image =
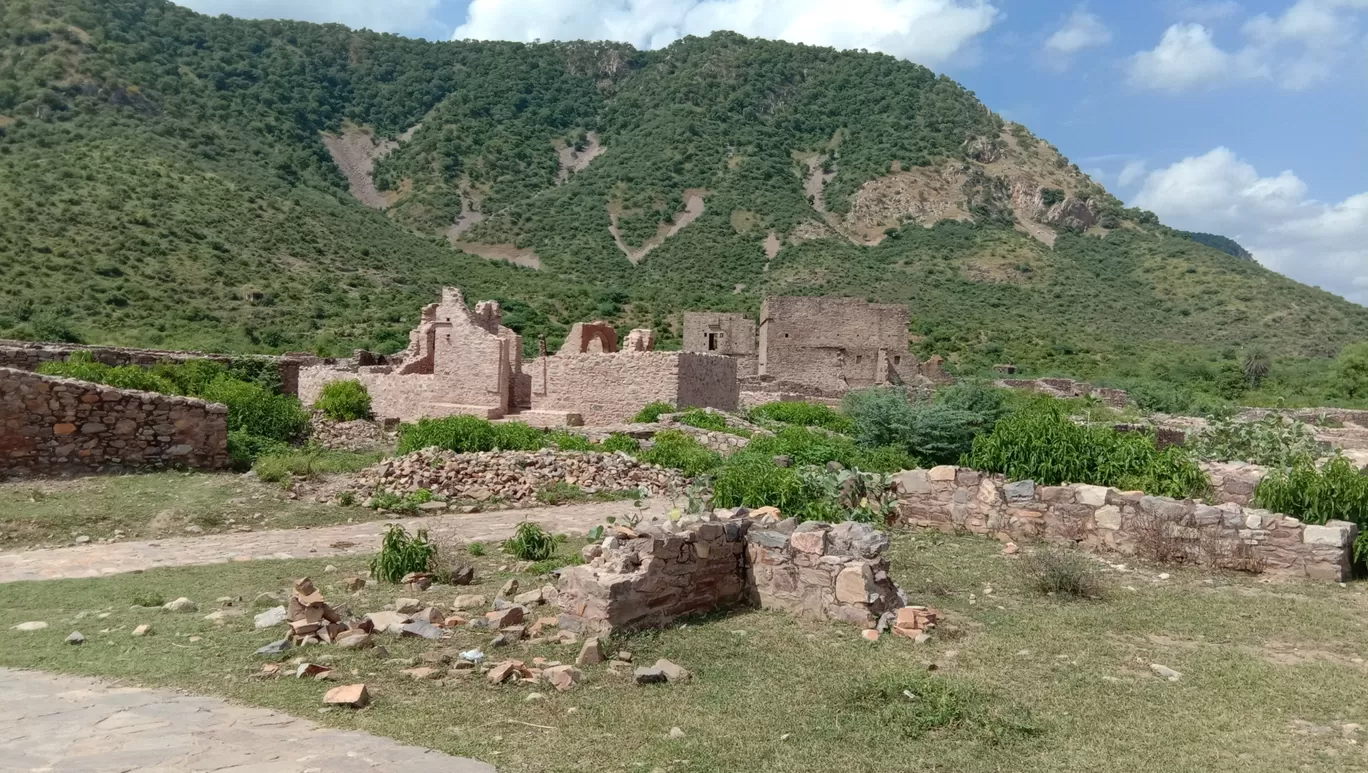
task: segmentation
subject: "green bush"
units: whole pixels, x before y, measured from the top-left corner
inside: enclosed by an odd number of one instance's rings
[[[230,430],[241,430],[257,436],[283,441],[294,440],[303,434],[308,427],[310,417],[294,396],[273,394],[261,386],[236,380],[225,375],[217,378],[206,387],[200,396],[204,399],[225,404],[228,408],[227,422]]]
[[[1342,520],[1359,524],[1359,534],[1354,546],[1355,562],[1368,563],[1368,477],[1347,458],[1337,455],[1318,469],[1312,461],[1303,459],[1288,467],[1271,470],[1256,488],[1254,501],[1259,507],[1298,518],[1308,524],[1321,525],[1331,520]]]
[[[904,449],[896,446],[883,446],[877,448],[859,451],[851,466],[861,471],[889,473],[918,468],[923,463]]]
[[[1001,473],[1011,480],[1032,480],[1041,485],[1080,483],[1143,490],[1151,494],[1179,498],[1201,496],[1208,488],[1206,477],[1188,450],[1175,446],[1159,452],[1152,435],[1135,432],[1118,432],[1108,427],[1084,426],[1071,421],[1057,401],[1046,398],[1035,401],[1020,411],[1000,420],[991,433],[977,437],[962,463],[983,471]]]
[[[426,530],[420,530],[412,537],[401,525],[395,524],[390,526],[383,539],[381,549],[371,563],[371,574],[374,578],[396,584],[406,575],[412,572],[424,572],[429,570],[432,560],[437,555],[437,546],[430,541]]]
[[[549,442],[547,434],[544,430],[519,422],[501,422],[493,424],[494,430],[494,449],[510,451],[527,451],[536,450],[547,446]]]
[[[756,437],[747,446],[745,450],[771,457],[781,455],[790,457],[794,466],[821,465],[834,461],[846,466],[854,466],[860,455],[860,450],[851,438],[805,427],[791,426],[782,429],[771,437]]]
[[[677,415],[676,419],[679,423],[702,429],[720,432],[725,432],[729,430],[725,417],[720,414],[700,409],[690,409]]]
[[[1218,461],[1240,461],[1274,467],[1289,466],[1301,461],[1312,461],[1325,455],[1325,451],[1312,432],[1305,424],[1275,414],[1271,414],[1263,420],[1257,422],[1217,421],[1191,441],[1190,447],[1199,458]]]
[[[713,503],[715,507],[730,508],[741,506],[752,508],[767,506],[777,507],[784,515],[798,517],[809,513],[821,492],[807,481],[794,467],[778,467],[767,454],[747,450],[733,454],[719,470],[713,482]]]
[[[661,414],[669,414],[677,412],[675,406],[667,402],[661,401],[657,401],[648,404],[640,410],[633,420],[636,423],[654,423],[658,421]]]
[[[774,402],[763,404],[752,409],[749,414],[751,420],[770,421],[808,427],[818,427],[844,434],[853,434],[854,426],[851,420],[837,411],[825,405],[794,401],[796,402]]]
[[[691,436],[678,430],[664,430],[655,435],[652,447],[637,455],[641,461],[679,470],[690,478],[712,470],[720,464],[722,456],[704,446]]]
[[[563,431],[548,433],[546,440],[560,450],[565,451],[580,451],[585,452],[598,450],[592,442],[584,435]]]
[[[289,445],[278,440],[258,436],[242,430],[237,430],[228,432],[228,450],[234,470],[249,470],[258,458],[264,455],[289,453],[291,449]]]
[[[496,450],[537,450],[554,442],[544,431],[519,422],[494,423],[479,417],[460,415],[434,419],[421,419],[415,424],[400,424],[397,453],[401,455],[432,446],[460,453],[470,453]]]
[[[609,437],[602,442],[601,446],[603,451],[611,453],[621,451],[631,454],[635,454],[640,448],[640,443],[637,439],[622,433],[611,433]]]
[[[503,543],[504,549],[518,559],[526,561],[544,561],[555,555],[557,546],[556,540],[540,526],[534,523],[525,521],[518,524],[513,535]]]
[[[71,354],[66,362],[44,362],[37,370],[41,374],[74,379],[107,385],[115,388],[172,394],[188,394],[177,388],[175,383],[148,369],[132,365],[115,367],[94,361],[89,352],[79,351]]]
[[[371,398],[365,386],[356,380],[340,380],[326,384],[314,405],[315,409],[322,411],[327,418],[337,421],[351,421],[371,418]]]
[[[1001,400],[992,401],[987,392],[951,391],[948,399],[942,402],[915,399],[903,388],[881,387],[850,393],[843,402],[843,408],[853,421],[856,438],[861,446],[868,448],[891,446],[903,448],[907,453],[930,464],[951,464],[969,450],[975,438],[989,430],[1003,410]],[[957,404],[972,405],[974,409],[957,406]]]

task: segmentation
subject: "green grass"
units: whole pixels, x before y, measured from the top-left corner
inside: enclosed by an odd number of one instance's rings
[[[1256,579],[1173,569],[1167,581],[1132,572],[1107,574],[1108,592],[1102,602],[1059,602],[1038,597],[992,540],[935,536],[897,537],[893,571],[913,600],[943,609],[948,621],[926,646],[889,638],[869,645],[847,626],[800,620],[778,612],[743,611],[609,642],[608,650],[629,649],[640,663],[665,657],[694,671],[690,684],[643,688],[601,666],[584,667],[588,682],[569,693],[519,686],[489,686],[485,680],[415,683],[399,672],[408,665],[322,647],[289,654],[332,664],[344,680],[365,680],[376,699],[367,711],[318,713],[327,684],[291,679],[253,681],[262,661],[250,654],[275,633],[253,631],[245,615],[218,627],[201,619],[215,598],[284,590],[295,576],[312,575],[329,601],[347,600],[358,613],[386,607],[408,589],[375,586],[350,600],[335,582],[365,567],[365,559],[331,559],[340,573],[322,573],[326,561],[292,560],[149,571],[145,574],[0,586],[0,631],[25,620],[46,620],[51,627],[38,633],[8,633],[0,665],[115,677],[139,684],[188,689],[294,713],[334,727],[364,730],[492,762],[502,771],[867,771],[948,770],[976,773],[1021,770],[1055,773],[1122,770],[1146,773],[1361,769],[1368,761],[1363,747],[1332,735],[1307,736],[1295,724],[1367,723],[1368,589],[1361,584],[1261,583]],[[128,610],[135,597],[184,596],[202,603],[200,615]],[[477,565],[477,585],[460,591],[491,594],[511,575],[495,570],[507,557],[467,558]],[[577,645],[517,646],[505,650],[510,657],[572,660]],[[410,659],[438,644],[386,638],[394,658]],[[490,635],[461,631],[440,647],[485,646]],[[1149,663],[1168,665],[1185,675],[1173,684],[1150,675]],[[140,623],[152,623],[156,635],[134,639],[128,632]],[[76,628],[89,639],[81,648],[61,643]],[[422,596],[448,602],[454,589],[441,587]],[[535,689],[548,697],[534,704],[522,699]],[[683,739],[666,738],[673,725],[686,731]],[[582,543],[573,540],[561,549],[568,556]]]
[[[122,476],[91,477],[59,481],[13,481],[0,484],[0,551],[39,545],[65,544],[82,535],[97,539],[113,537],[116,530],[124,531],[122,538],[132,540],[184,535],[190,525],[207,533],[218,533],[249,525],[254,530],[291,528],[341,523],[351,520],[373,520],[384,516],[367,509],[287,499],[278,486],[261,484],[233,474],[163,472]]]
[[[359,471],[380,461],[385,455],[380,452],[364,452],[336,451],[317,448],[307,448],[290,451],[284,454],[269,455],[258,458],[253,467],[261,481],[283,482],[294,476],[311,479],[324,474],[346,473]]]

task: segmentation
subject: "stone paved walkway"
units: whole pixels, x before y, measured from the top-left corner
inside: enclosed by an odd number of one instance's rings
[[[194,565],[266,559],[311,558],[345,555],[371,554],[378,549],[387,521],[301,529],[222,534],[135,542],[122,542],[0,554],[0,582],[95,577],[160,567]],[[648,507],[639,510],[629,501],[499,511],[487,513],[443,515],[397,519],[411,532],[420,528],[428,529],[434,538],[453,538],[469,541],[489,541],[506,538],[520,521],[535,521],[552,533],[582,534],[609,516],[621,517],[638,511],[647,517],[664,513],[670,506],[662,500],[646,500]]]
[[[290,773],[352,773],[400,770],[427,773],[495,773],[491,765],[396,742],[363,732],[330,730],[301,719],[263,709],[236,706],[217,699],[185,696],[170,691],[108,686],[91,679],[0,669],[0,771],[35,773]]]

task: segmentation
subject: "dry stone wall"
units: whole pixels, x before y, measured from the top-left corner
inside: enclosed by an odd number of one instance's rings
[[[797,524],[771,516],[756,520],[742,515],[715,516],[710,514],[692,522],[651,524],[620,530],[600,543],[584,548],[588,564],[563,569],[558,594],[561,627],[600,633],[663,626],[684,616],[742,603],[781,609],[805,617],[843,621],[870,629],[907,602],[888,574],[887,562],[882,555],[888,544],[887,537],[865,524]]]
[[[736,410],[738,392],[734,361],[725,357],[677,352],[649,352],[563,354],[527,363],[527,370],[532,374],[532,409],[540,411],[570,411],[581,415],[586,425],[620,424],[629,421],[647,404],[657,401],[729,411]]]
[[[900,520],[912,525],[1017,540],[1039,539],[1072,543],[1095,552],[1114,552],[1157,560],[1323,580],[1345,581],[1350,577],[1352,545],[1358,530],[1352,522],[1332,521],[1322,526],[1304,524],[1294,518],[1229,502],[1215,506],[1089,485],[1037,486],[1031,481],[1006,482],[1001,476],[988,475],[972,469],[946,466],[906,472],[898,474]]]
[[[0,368],[0,471],[30,474],[65,472],[107,472],[138,469],[176,467],[216,469],[228,467],[226,406],[197,399],[115,388],[86,382],[46,376],[11,368]]]

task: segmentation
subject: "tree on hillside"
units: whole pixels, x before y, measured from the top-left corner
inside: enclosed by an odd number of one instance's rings
[[[1341,352],[1334,367],[1335,389],[1348,399],[1359,399],[1368,398],[1368,340],[1347,345]]]

